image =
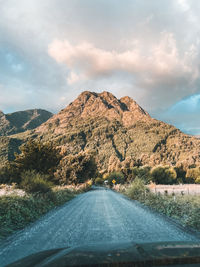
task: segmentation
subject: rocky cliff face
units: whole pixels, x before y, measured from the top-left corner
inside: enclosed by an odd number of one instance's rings
[[[39,137],[45,141],[51,140],[57,146],[61,148],[61,152],[64,156],[85,151],[94,155],[98,163],[99,169],[113,170],[122,166],[132,166],[135,164],[151,165],[152,166],[159,164],[180,165],[188,166],[200,164],[200,142],[197,138],[186,135],[176,128],[161,121],[155,120],[132,99],[128,96],[118,99],[109,92],[97,93],[87,91],[79,95],[77,99],[70,104],[64,109],[37,128],[35,132]]]
[[[0,113],[0,136],[2,136],[14,134],[26,131],[27,130],[31,130],[37,127],[49,119],[53,114],[47,111],[40,109],[32,109],[34,110],[29,110],[16,112],[7,114],[4,114],[1,110]]]

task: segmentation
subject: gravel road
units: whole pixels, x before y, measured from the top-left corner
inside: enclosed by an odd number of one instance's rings
[[[50,212],[33,224],[25,229],[15,234],[0,244],[0,266],[4,266],[18,259],[39,251],[55,248],[101,242],[121,242],[132,241],[140,243],[162,241],[198,241],[199,239],[180,228],[172,222],[140,205],[136,202],[129,200],[122,195],[114,192],[110,190],[98,189],[79,195],[61,207]]]

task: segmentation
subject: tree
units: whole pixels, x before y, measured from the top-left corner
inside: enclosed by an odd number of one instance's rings
[[[21,173],[27,170],[34,170],[38,173],[45,174],[47,174],[53,177],[53,173],[61,158],[60,154],[57,149],[53,147],[54,146],[50,143],[42,143],[41,141],[37,140],[29,140],[29,141],[20,147],[20,154],[15,154],[15,160],[9,163],[8,169],[9,168],[11,173],[15,173],[14,177],[14,181],[19,183],[19,177]]]
[[[188,169],[186,174],[186,178],[189,182],[196,183],[200,183],[200,167],[195,167],[197,168],[192,168]]]
[[[171,184],[176,183],[176,180],[177,176],[176,171],[168,166],[156,166],[158,167],[154,167],[151,171],[151,176],[152,182],[156,183],[157,184]]]
[[[177,175],[177,182],[180,183],[186,183],[188,182],[186,178],[186,171],[183,166],[182,164],[178,166],[175,166],[174,169],[176,171]]]
[[[81,152],[75,155],[69,155],[65,157],[61,160],[57,170],[55,173],[55,177],[58,182],[62,184],[69,184],[73,183],[77,184],[79,183],[83,183],[87,180],[96,177],[97,173],[97,167],[94,159],[92,155],[91,154],[87,154],[83,152]]]
[[[123,184],[124,182],[124,174],[122,172],[118,172],[114,171],[115,172],[111,172],[111,173],[106,175],[104,178],[106,180],[107,180],[109,185],[112,186],[114,185],[112,184]]]
[[[151,167],[149,166],[143,166],[141,167],[133,167],[132,170],[132,179],[135,179],[137,177],[144,181],[146,184],[149,183],[150,179],[150,173]]]

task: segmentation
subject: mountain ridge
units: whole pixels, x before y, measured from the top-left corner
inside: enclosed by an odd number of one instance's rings
[[[144,121],[153,120],[147,112],[143,109],[131,98],[127,96],[120,99],[117,99],[114,95],[110,93],[105,91],[101,93],[97,93],[88,91],[84,91],[71,103],[65,108],[61,110],[58,114],[54,115],[51,119],[39,127],[37,131],[44,131],[49,129],[48,125],[49,123],[55,125],[59,126],[61,124],[66,126],[72,120],[76,117],[80,117],[86,119],[89,117],[106,117],[109,121],[115,120],[119,121],[125,126],[129,126],[136,122],[136,121],[140,120]],[[45,125],[47,127],[45,130]]]
[[[11,113],[4,114],[3,111],[0,111],[0,136],[5,136],[15,134],[26,131],[27,130],[31,130],[37,127],[44,122],[54,115],[50,112],[42,109],[29,109],[22,111],[18,111]]]
[[[90,152],[94,154],[100,169],[111,169],[120,168],[121,165],[133,165],[139,162],[143,165],[149,165],[153,166],[158,164],[191,166],[195,164],[200,164],[200,141],[196,138],[183,133],[178,129],[172,125],[160,121],[153,118],[131,98],[127,96],[118,99],[112,94],[108,92],[97,93],[88,91],[84,91],[69,105],[40,126],[34,130],[42,140],[52,140],[61,150],[64,156],[78,153],[82,151]]]
[[[110,171],[119,169],[125,166],[128,168],[138,165],[147,165],[151,166],[160,165],[180,166],[189,167],[196,165],[200,165],[200,140],[196,138],[183,133],[180,130],[173,126],[153,118],[131,98],[127,96],[118,99],[112,94],[108,92],[97,93],[88,91],[84,91],[71,103],[59,112],[34,129],[10,136],[6,139],[0,138],[0,143],[2,143],[2,151],[0,158],[8,160],[13,158],[13,153],[18,151],[18,145],[23,143],[30,139],[38,139],[44,142],[51,142],[59,149],[63,158],[83,152],[88,153],[93,155],[97,164],[99,171]],[[9,151],[7,148],[9,143]],[[5,116],[1,113],[0,116]]]

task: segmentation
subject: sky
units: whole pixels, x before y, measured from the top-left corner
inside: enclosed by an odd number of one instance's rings
[[[131,97],[154,117],[174,125],[187,133],[200,135],[200,1],[192,0],[70,0],[0,0],[0,109],[5,113],[33,108],[42,108],[55,113],[69,104],[83,91],[87,90],[96,92],[109,91],[119,98],[126,95]]]

